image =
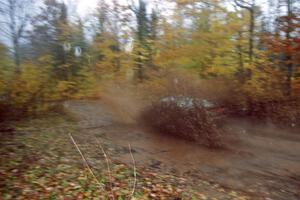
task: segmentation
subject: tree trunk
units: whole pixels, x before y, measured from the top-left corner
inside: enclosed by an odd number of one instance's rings
[[[292,56],[290,52],[286,52],[285,59],[286,67],[287,67],[286,86],[285,91],[287,96],[290,96],[292,92],[292,85],[293,67]],[[289,46],[292,46],[291,39],[291,35],[292,29],[291,31],[292,21],[292,0],[287,0],[287,17],[288,15],[287,22],[286,41]]]
[[[252,1],[251,3],[248,3],[245,1],[234,0],[235,4],[240,7],[249,11],[250,16],[249,29],[249,50],[248,55],[250,64],[252,64],[254,55],[254,38],[255,20],[255,1],[253,0]]]
[[[138,52],[138,56],[139,56],[137,59],[137,77],[139,82],[143,82],[144,78],[144,71],[143,66],[142,59],[140,58],[142,54],[141,52]]]
[[[255,23],[254,8],[252,7],[253,8],[249,9],[250,15],[250,28],[249,32],[250,30],[249,43],[249,56],[250,64],[252,64],[253,60],[254,51],[253,50],[254,46],[253,42],[254,44],[254,33]]]
[[[16,69],[15,68],[17,74],[18,73],[20,72],[20,52],[19,39],[16,37],[14,37],[13,41],[14,57],[14,61]]]
[[[239,65],[239,69],[238,78],[240,82],[240,83],[244,83],[245,81],[245,75],[243,55],[242,45],[240,44],[238,44],[236,48],[237,48],[238,59]],[[239,30],[238,34],[239,38],[238,37],[238,42],[242,40],[242,34]]]

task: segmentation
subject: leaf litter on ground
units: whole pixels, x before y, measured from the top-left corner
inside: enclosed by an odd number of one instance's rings
[[[53,116],[43,119],[23,121],[12,124],[15,128],[14,136],[9,138],[2,137],[0,143],[0,151],[1,155],[0,162],[0,197],[5,200],[10,199],[16,200],[27,199],[35,200],[42,199],[120,199],[191,199],[213,200],[222,199],[244,200],[251,199],[234,191],[227,191],[219,186],[211,185],[205,181],[200,185],[194,186],[184,178],[175,176],[170,174],[163,174],[156,170],[148,168],[137,167],[136,176],[136,188],[133,189],[134,172],[133,167],[123,163],[115,162],[110,162],[110,172],[107,171],[107,165],[103,156],[95,144],[87,143],[83,133],[79,131],[75,121],[69,120],[64,116]],[[86,157],[86,161],[91,167],[95,173],[96,180],[83,164],[81,158],[69,137],[68,133],[74,133],[74,137],[78,141],[78,145]],[[196,188],[209,187],[210,192],[204,193]],[[108,146],[109,142],[102,140],[104,148]],[[97,181],[105,186],[101,189]]]

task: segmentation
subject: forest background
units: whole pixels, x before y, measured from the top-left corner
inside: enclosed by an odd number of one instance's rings
[[[297,114],[294,102],[298,102],[300,87],[300,8],[297,0],[273,0],[262,3],[254,0],[234,0],[230,1],[210,0],[165,0],[161,3],[149,2],[141,0],[124,2],[115,0],[110,1],[100,0],[94,12],[84,19],[74,11],[74,4],[56,0],[35,1],[31,0],[0,0],[1,41],[0,48],[0,119],[18,118],[45,112],[52,108],[55,103],[70,99],[97,98],[103,94],[108,82],[116,87],[131,87],[143,92],[145,97],[162,96],[171,90],[184,95],[196,91],[207,98],[214,98],[232,108],[247,106],[257,113],[275,106],[282,105],[290,112],[281,118],[293,119]],[[277,115],[284,112],[276,110]]]

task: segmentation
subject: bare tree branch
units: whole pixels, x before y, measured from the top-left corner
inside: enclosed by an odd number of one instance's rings
[[[135,4],[133,0],[129,1],[131,2],[129,4],[128,0],[127,1],[128,7],[133,13],[136,13],[138,10],[138,8]]]
[[[136,166],[134,157],[132,153],[132,149],[130,143],[128,145],[130,154],[131,156],[132,161],[133,165],[133,170],[134,178],[132,191],[129,199],[131,199],[129,200],[133,199],[136,187],[137,179]]]
[[[113,200],[115,199],[113,191],[112,175],[110,168],[109,160],[107,155],[98,139],[97,138],[97,142],[100,147],[105,159],[107,167],[107,169],[109,176],[110,184],[111,196]]]
[[[253,4],[251,4],[247,2],[246,2],[243,0],[234,0],[235,4],[240,7],[244,9],[250,10],[251,8],[252,10]]]
[[[104,185],[101,183],[100,182],[95,175],[93,171],[89,165],[85,157],[77,144],[73,137],[71,133],[69,133],[69,136],[74,145],[81,156],[82,160],[83,160],[84,164],[94,179],[98,185],[100,189],[103,189]]]
[[[250,63],[252,63],[253,59],[254,52],[253,47],[254,49],[254,38],[255,20],[255,2],[256,1],[252,0],[252,3],[249,3],[244,0],[234,0],[234,1],[237,6],[242,8],[248,10],[250,14],[249,31],[250,35],[249,36],[249,55]]]
[[[4,31],[3,37],[10,41],[11,47],[13,54],[17,72],[19,71],[20,59],[21,55],[20,54],[20,45],[21,41],[24,37],[24,34],[28,25],[30,20],[30,16],[32,15],[32,8],[34,0],[7,0],[3,2],[3,0],[0,3],[0,13],[1,19],[6,20],[5,22],[1,21],[1,23],[3,26],[6,31]]]

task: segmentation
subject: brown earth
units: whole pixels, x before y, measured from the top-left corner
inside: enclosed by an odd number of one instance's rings
[[[300,199],[300,131],[297,133],[279,129],[272,125],[258,125],[242,119],[234,119],[228,120],[225,124],[226,133],[235,140],[230,140],[228,144],[230,150],[209,150],[193,143],[145,130],[132,120],[123,120],[119,118],[121,112],[122,118],[131,117],[130,109],[121,110],[115,106],[106,106],[109,104],[99,101],[73,101],[65,103],[65,107],[75,114],[79,120],[79,125],[82,129],[82,134],[84,134],[89,138],[97,137],[104,140],[109,141],[111,156],[114,160],[127,163],[131,162],[130,154],[128,150],[128,142],[132,147],[134,156],[138,167],[142,167],[151,168],[160,172],[172,173],[188,179],[192,185],[196,188],[200,180],[205,180],[212,184],[219,185],[225,188],[241,191],[254,199],[295,200]]]

